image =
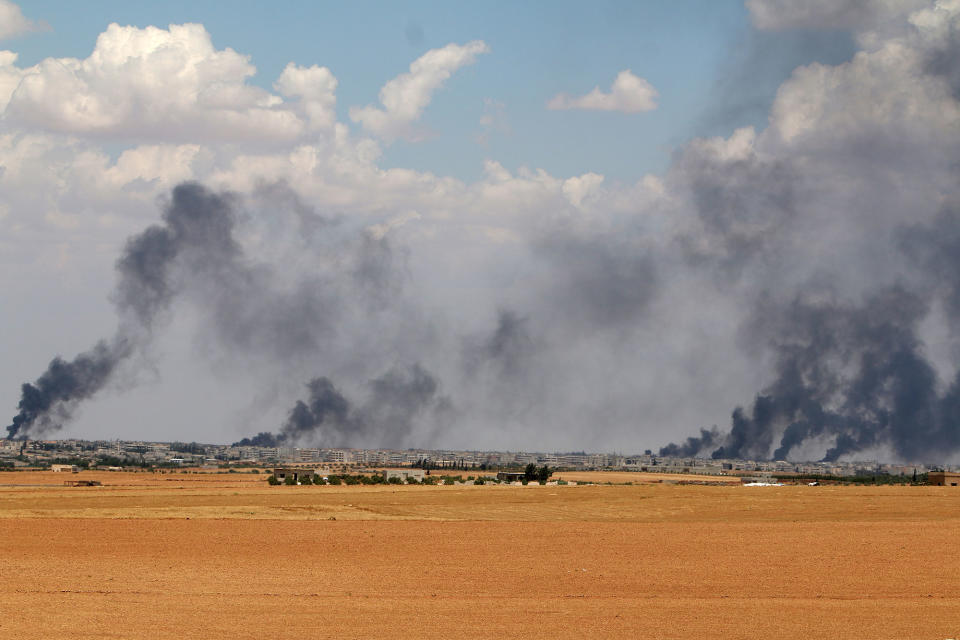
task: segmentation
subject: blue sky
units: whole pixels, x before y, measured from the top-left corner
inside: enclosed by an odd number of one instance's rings
[[[87,57],[98,35],[110,22],[141,27],[196,22],[204,24],[217,48],[229,47],[250,57],[258,72],[251,82],[269,89],[287,63],[327,65],[338,79],[338,119],[348,123],[347,108],[376,102],[378,89],[428,49],[480,39],[491,49],[474,64],[459,70],[436,94],[421,121],[435,135],[415,144],[399,140],[385,148],[382,167],[405,167],[473,180],[481,174],[484,158],[494,158],[511,170],[523,165],[563,176],[597,171],[611,180],[632,181],[649,172],[663,172],[676,148],[697,135],[728,135],[736,126],[765,124],[766,111],[776,89],[795,66],[814,60],[837,63],[852,51],[831,37],[829,47],[812,46],[804,32],[758,34],[752,30],[746,8],[738,1],[685,0],[670,2],[449,3],[445,2],[286,2],[273,5],[257,2],[183,2],[143,3],[93,1],[82,4],[40,0],[23,7],[29,18],[46,21],[52,29],[7,42],[20,56],[19,65],[30,65],[46,57]],[[544,105],[556,93],[585,94],[597,85],[604,91],[623,68],[649,81],[660,93],[658,109],[644,113],[548,111]],[[746,66],[760,69],[750,77],[749,92],[754,101],[748,108],[736,103],[745,83],[736,74]],[[481,145],[483,115],[493,116],[495,124]]]

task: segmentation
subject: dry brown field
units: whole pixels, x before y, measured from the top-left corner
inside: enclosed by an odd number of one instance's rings
[[[960,531],[960,489],[945,487],[778,487],[690,486],[662,483],[604,486],[380,486],[268,487],[262,474],[0,473],[0,638],[509,638],[960,638],[960,555],[954,545]],[[64,487],[64,479],[100,479],[102,487]]]

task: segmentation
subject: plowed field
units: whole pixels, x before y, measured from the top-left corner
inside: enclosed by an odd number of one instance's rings
[[[754,487],[647,484],[629,486],[267,487],[262,476],[239,474],[167,475],[84,472],[80,474],[0,473],[0,638],[565,638],[952,638],[960,636],[960,555],[954,542],[960,533],[960,492],[955,488]],[[63,487],[62,479],[101,479],[103,487]]]

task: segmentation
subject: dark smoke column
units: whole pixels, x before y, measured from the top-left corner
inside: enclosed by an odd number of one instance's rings
[[[91,349],[68,362],[59,357],[53,359],[44,373],[33,383],[23,383],[17,414],[6,428],[10,438],[25,438],[58,429],[71,418],[80,403],[92,397],[108,383],[119,365],[148,343],[159,315],[168,308],[176,289],[172,274],[174,267],[183,262],[193,270],[214,269],[218,264],[232,260],[239,253],[232,234],[234,218],[230,196],[213,193],[195,182],[176,186],[163,215],[164,224],[152,226],[128,240],[123,253],[116,265],[118,280],[113,297],[118,315],[118,328],[112,340],[99,342]]]
[[[92,396],[107,382],[119,361],[129,354],[129,344],[120,340],[109,345],[103,342],[98,343],[93,349],[76,357],[72,362],[66,362],[57,356],[35,383],[22,384],[22,394],[18,407],[19,413],[12,419],[12,424],[6,427],[9,438],[27,437],[31,431],[41,432],[58,428],[64,422],[70,419],[75,408],[80,402]]]

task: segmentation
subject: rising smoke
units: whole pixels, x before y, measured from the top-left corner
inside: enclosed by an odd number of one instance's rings
[[[311,245],[332,263],[326,274],[307,273],[290,281],[248,255],[237,238],[238,220],[242,213],[241,203],[235,195],[215,193],[193,182],[177,186],[163,212],[163,222],[129,239],[116,265],[118,280],[112,297],[117,310],[118,327],[114,336],[68,362],[57,356],[35,383],[24,383],[18,413],[7,428],[9,437],[35,437],[58,429],[71,418],[80,401],[91,398],[110,383],[120,364],[149,349],[158,328],[167,322],[172,303],[191,300],[203,312],[205,329],[225,350],[268,354],[271,358],[288,360],[321,355],[334,334],[333,323],[350,309],[342,289],[349,288],[362,308],[387,306],[391,290],[392,252],[386,241],[360,237],[345,252]],[[317,235],[328,222],[297,204],[288,190],[273,185],[264,192],[271,203],[281,202],[294,214],[305,239]]]
[[[7,429],[9,437],[35,437],[59,428],[70,419],[79,402],[90,398],[109,383],[118,366],[148,344],[157,322],[162,318],[178,288],[174,266],[180,264],[203,275],[210,275],[219,263],[229,263],[238,252],[230,233],[232,228],[231,209],[228,199],[211,194],[197,184],[177,187],[164,213],[164,225],[150,227],[140,234],[129,239],[122,255],[116,265],[118,280],[113,298],[118,312],[118,327],[113,339],[99,343],[90,351],[79,355],[70,363],[57,356],[35,383],[24,383],[17,414]]]
[[[892,16],[905,20],[908,10],[883,16],[858,14],[851,3],[833,3],[863,42],[877,42],[889,32],[893,41],[911,50],[911,61],[892,65],[891,50],[871,45],[856,60],[831,68],[814,65],[800,69],[781,89],[767,133],[746,151],[718,159],[709,144],[694,144],[680,159],[699,224],[680,237],[682,249],[696,267],[711,266],[717,287],[741,303],[740,341],[746,353],[771,360],[771,378],[748,406],[734,409],[727,433],[715,429],[662,448],[660,454],[758,459],[836,459],[868,455],[911,461],[941,461],[955,458],[960,447],[957,355],[960,268],[960,221],[953,207],[941,204],[957,192],[956,173],[946,168],[960,162],[960,142],[953,133],[936,142],[920,142],[934,130],[950,130],[957,125],[956,81],[960,60],[956,53],[958,13],[942,2],[912,15],[907,26],[891,26]],[[945,118],[926,130],[894,98],[857,124],[837,118],[879,87],[879,66],[897,75],[892,84],[915,87],[919,94],[906,102],[943,105]],[[822,108],[800,127],[791,100],[829,76],[835,89],[819,89]],[[797,3],[791,9],[801,23],[818,23],[827,16]],[[784,27],[783,14],[760,14]],[[767,9],[777,3],[755,1]]]
[[[51,361],[46,371],[33,383],[25,383],[22,387],[22,395],[18,407],[19,411],[7,428],[9,438],[24,437],[31,433],[44,433],[56,429],[72,418],[74,411],[80,402],[90,398],[106,384],[119,362],[131,354],[131,346],[121,336],[111,343],[100,342],[89,351],[78,355],[73,361],[67,362],[58,357]]]
[[[920,320],[929,312],[922,298],[899,287],[891,287],[856,306],[820,293],[807,293],[783,305],[769,300],[761,301],[751,324],[752,335],[765,340],[776,355],[776,381],[755,398],[750,411],[738,407],[733,413],[731,430],[712,451],[718,435],[705,433],[698,443],[688,443],[686,453],[696,444],[697,453],[708,451],[715,458],[767,459],[788,459],[793,449],[811,440],[824,439],[831,444],[822,458],[829,460],[887,444],[899,459],[924,460],[955,449],[960,442],[960,425],[952,421],[950,408],[955,402],[952,389],[943,396],[938,395],[936,373],[923,354],[917,332]]]
[[[277,382],[277,407],[294,407],[243,443],[268,445],[391,446],[426,445],[564,447],[573,450],[674,439],[661,455],[772,459],[883,457],[912,461],[956,460],[960,454],[960,212],[956,204],[960,143],[958,11],[951,2],[887,4],[865,12],[862,0],[811,3],[751,0],[756,25],[783,33],[828,28],[839,19],[845,32],[826,62],[799,67],[781,84],[762,132],[746,126],[725,138],[696,139],[678,149],[666,174],[634,185],[595,188],[536,207],[528,204],[550,179],[498,177],[455,201],[441,199],[435,216],[388,211],[378,201],[365,229],[352,228],[335,215],[319,215],[283,185],[269,185],[245,196],[215,193],[195,183],[176,187],[159,224],[130,239],[117,265],[117,334],[69,363],[57,357],[35,383],[24,385],[18,413],[8,431],[12,437],[35,436],[59,428],[85,400],[118,379],[120,364],[134,364],[182,307],[197,314],[198,341],[214,360],[263,371],[261,380]],[[470,211],[485,189],[500,195],[492,202],[506,211]],[[721,108],[724,122],[735,122],[743,107]],[[477,243],[465,230],[481,229],[489,244]],[[695,426],[724,423],[688,436]],[[293,402],[307,379],[307,396]]]
[[[323,377],[316,378],[307,383],[308,397],[306,401],[298,400],[278,433],[262,432],[251,438],[245,438],[234,444],[238,446],[267,446],[271,447],[321,443],[325,446],[340,447],[358,446],[367,442],[378,442],[387,447],[400,447],[413,429],[415,419],[439,425],[449,408],[449,400],[438,395],[438,385],[433,376],[419,365],[406,368],[393,368],[367,383],[367,399],[360,407],[353,404],[337,389],[329,378]]]

